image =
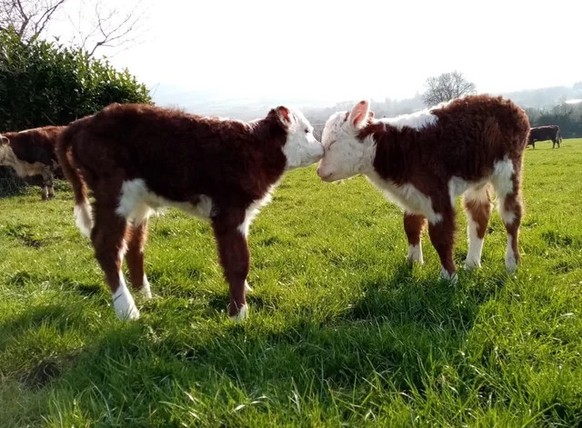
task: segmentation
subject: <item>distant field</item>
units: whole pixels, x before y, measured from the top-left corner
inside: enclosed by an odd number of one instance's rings
[[[568,139],[560,149],[551,150],[551,142],[539,143],[525,152],[525,216],[521,234],[523,262],[516,276],[506,276],[503,262],[505,231],[495,212],[485,242],[483,268],[475,273],[462,272],[456,288],[438,280],[438,257],[424,236],[425,266],[410,270],[404,262],[407,247],[400,212],[361,177],[334,184],[321,183],[312,168],[290,172],[251,228],[250,319],[238,325],[226,318],[227,288],[222,276],[208,225],[172,209],[162,217],[152,219],[146,261],[155,299],[138,302],[143,318],[130,324],[117,321],[89,242],[73,227],[71,195],[63,184],[56,200],[43,204],[35,189],[23,196],[0,199],[0,427],[78,427],[199,426],[203,427],[344,426],[574,426],[582,424],[582,139]],[[459,267],[467,252],[464,215],[460,215],[456,259]]]

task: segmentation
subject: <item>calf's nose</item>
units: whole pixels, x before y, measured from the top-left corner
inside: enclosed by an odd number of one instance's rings
[[[331,174],[323,169],[320,164],[317,169],[316,172],[319,177],[323,179],[330,176]]]

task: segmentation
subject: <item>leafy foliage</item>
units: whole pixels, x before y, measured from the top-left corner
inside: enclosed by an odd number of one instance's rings
[[[91,58],[87,53],[81,50],[72,50],[56,44],[41,40],[23,40],[15,32],[8,30],[1,30],[0,38],[0,130],[16,130],[52,124],[61,125],[94,112],[113,102],[151,102],[148,89],[131,75],[128,70],[117,71],[106,61]]]

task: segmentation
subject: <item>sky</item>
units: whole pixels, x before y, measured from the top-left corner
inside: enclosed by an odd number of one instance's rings
[[[531,1],[514,0],[462,1],[453,0],[359,1],[296,0],[292,1],[224,0],[193,1],[181,0],[144,0],[138,42],[128,45],[121,51],[103,51],[115,67],[126,68],[153,91],[155,100],[157,92],[187,94],[209,93],[232,99],[290,99],[313,100],[328,103],[367,98],[378,99],[404,99],[424,91],[426,78],[455,70],[475,84],[479,92],[505,92],[561,85],[569,86],[582,80],[582,70],[580,8],[575,0]],[[120,0],[101,0],[118,6]]]

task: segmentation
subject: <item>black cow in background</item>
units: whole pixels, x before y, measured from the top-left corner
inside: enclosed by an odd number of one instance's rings
[[[527,145],[532,145],[535,150],[535,142],[540,141],[551,140],[553,144],[552,148],[558,147],[559,149],[562,140],[560,132],[559,126],[555,125],[549,125],[545,126],[532,127],[530,130],[530,133]]]

